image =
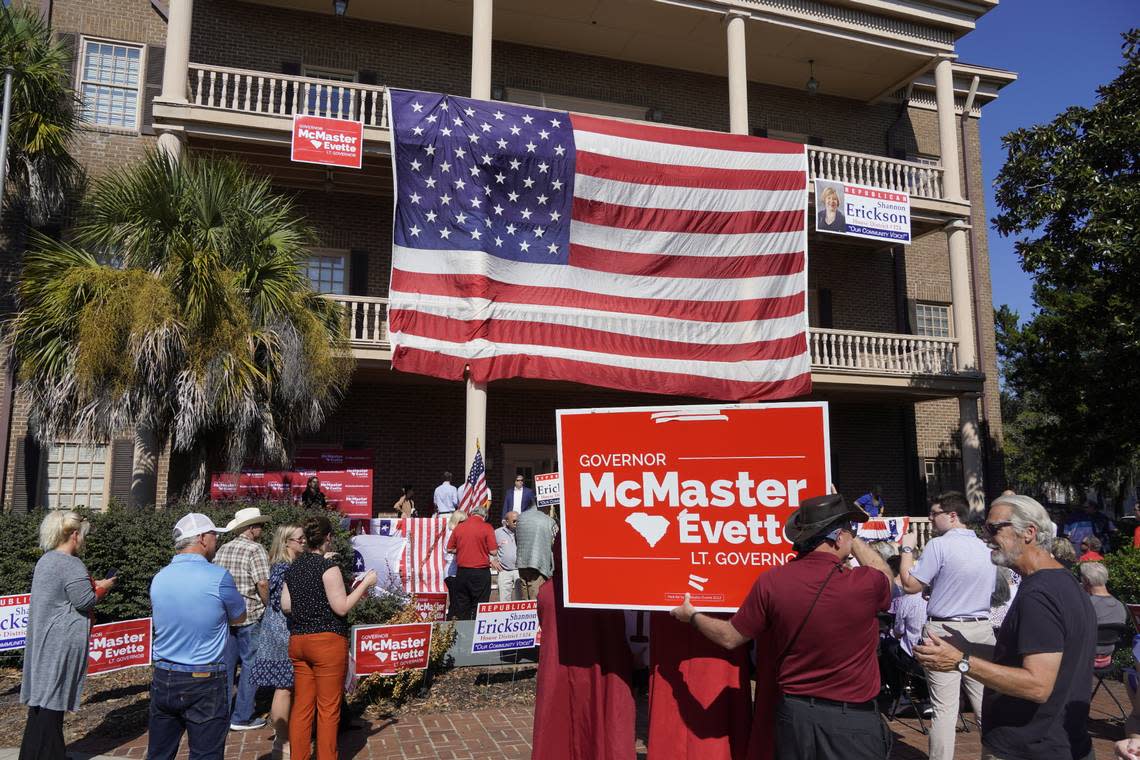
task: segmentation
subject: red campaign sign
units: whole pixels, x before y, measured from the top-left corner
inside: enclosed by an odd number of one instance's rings
[[[244,470],[240,473],[213,473],[211,483],[211,500],[265,500],[300,499],[309,477],[315,476],[319,478],[329,506],[352,518],[372,518],[373,474],[373,450],[301,449],[297,455],[293,470],[284,471]]]
[[[380,674],[391,675],[403,670],[417,669],[422,670],[428,667],[433,624],[429,623],[415,623],[396,625],[358,626],[353,628],[353,651],[356,675]]]
[[[294,119],[292,136],[291,161],[360,169],[362,165],[363,139],[363,126],[362,122],[296,114]]]
[[[95,675],[135,667],[151,665],[152,623],[151,618],[144,618],[93,626],[90,633],[88,657],[88,675]]]
[[[446,619],[447,593],[417,593],[414,597],[414,603],[417,614],[420,620],[426,622],[442,622]]]
[[[567,607],[671,610],[689,591],[695,607],[712,611],[736,611],[759,574],[795,557],[783,527],[804,499],[827,493],[830,481],[827,404],[821,401],[804,403],[579,410],[558,410],[559,460],[561,464],[563,587]]]

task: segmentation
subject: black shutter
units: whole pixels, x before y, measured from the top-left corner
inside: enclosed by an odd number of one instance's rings
[[[350,252],[349,271],[349,295],[368,296],[368,274],[369,254],[367,250],[354,249]]]
[[[821,328],[830,329],[834,327],[833,320],[832,297],[832,293],[830,289],[819,288],[817,291],[819,318]]]
[[[767,138],[768,136],[768,129],[764,127],[752,127],[751,130],[751,135],[753,136]]]
[[[823,146],[824,142],[823,138],[819,136],[809,136],[807,142],[808,145],[815,146]]]
[[[153,119],[153,99],[162,92],[165,55],[165,48],[161,46],[148,46],[143,108],[140,123],[140,130],[142,134],[151,135],[155,134]]]
[[[284,112],[291,115],[293,111],[293,95],[292,91],[293,87],[291,82],[284,82],[282,88],[284,103]],[[281,63],[281,73],[290,76],[300,76],[302,72],[302,63],[286,61]]]
[[[77,72],[79,54],[78,47],[78,34],[69,32],[58,32],[55,36],[58,43],[69,52],[70,56],[71,82],[72,88],[78,91]]]
[[[36,508],[38,504],[40,449],[33,436],[26,435],[16,442],[14,481],[12,500],[12,509],[15,514],[26,514]]]
[[[113,440],[111,444],[110,489],[110,498],[125,506],[131,506],[131,491],[134,461],[134,440],[129,438]]]
[[[908,156],[907,151],[905,147],[896,147],[891,149],[891,157],[896,159],[903,160],[907,160]]]
[[[360,84],[373,85],[378,85],[378,75],[376,71],[362,70],[358,72],[358,81]]]

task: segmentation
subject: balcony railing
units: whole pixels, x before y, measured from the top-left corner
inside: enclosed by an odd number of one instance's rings
[[[954,339],[812,328],[809,336],[813,369],[819,371],[852,371],[873,374],[898,375],[953,375],[957,373],[956,356],[957,343]],[[387,323],[387,298],[337,295],[329,297],[341,305],[350,342],[354,347],[386,350],[391,348]]]
[[[808,146],[808,178],[869,186],[883,190],[907,193],[915,197],[944,201],[943,168],[937,166],[846,151]]]
[[[810,336],[813,369],[862,371],[874,374],[909,375],[951,375],[956,373],[957,365],[956,357],[957,341],[953,339],[905,335],[812,328]]]
[[[189,67],[189,100],[192,105],[254,115],[274,115],[291,117],[295,114],[320,116],[361,121],[367,127],[387,128],[388,122],[383,86],[325,80],[265,72],[191,63]]]

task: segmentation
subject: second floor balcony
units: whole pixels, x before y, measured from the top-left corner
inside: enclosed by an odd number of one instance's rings
[[[919,397],[937,397],[945,394],[974,389],[981,382],[978,374],[959,365],[957,340],[913,335],[817,328],[812,327],[809,336],[813,381],[818,390],[838,389],[851,390],[859,386],[876,391],[896,391]],[[389,362],[393,353],[387,318],[388,299],[362,296],[330,295],[330,299],[341,305],[350,344],[357,359],[365,363]]]

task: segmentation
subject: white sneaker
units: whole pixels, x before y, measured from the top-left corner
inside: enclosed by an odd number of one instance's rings
[[[231,723],[230,726],[230,730],[235,731],[241,731],[254,730],[263,728],[267,725],[267,721],[263,718],[254,718],[249,724]]]

